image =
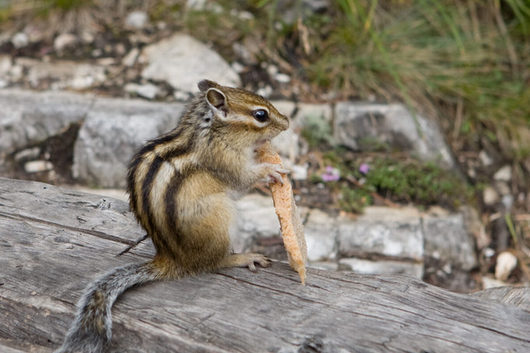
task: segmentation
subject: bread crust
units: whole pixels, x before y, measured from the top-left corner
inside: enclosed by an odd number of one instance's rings
[[[284,245],[287,252],[290,266],[298,272],[302,284],[305,285],[306,274],[307,248],[301,219],[293,197],[292,186],[287,176],[283,175],[283,183],[277,182],[270,184],[275,210],[279,220]],[[266,143],[258,149],[257,154],[259,162],[283,165],[279,155],[271,148],[270,143]]]

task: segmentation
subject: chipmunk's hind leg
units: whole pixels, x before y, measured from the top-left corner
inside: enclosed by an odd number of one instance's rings
[[[271,263],[269,259],[265,256],[261,254],[255,253],[243,253],[241,254],[232,254],[226,257],[221,264],[221,267],[227,268],[228,267],[248,267],[250,271],[256,272],[256,263],[262,267],[269,267]]]

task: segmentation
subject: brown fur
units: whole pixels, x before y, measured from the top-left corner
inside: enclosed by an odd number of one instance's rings
[[[177,128],[165,135],[150,142],[133,158],[128,177],[131,206],[138,220],[152,239],[157,251],[157,259],[166,258],[166,261],[156,261],[157,266],[175,266],[170,270],[164,268],[159,270],[185,274],[209,271],[220,267],[224,259],[229,256],[229,229],[234,217],[233,202],[228,195],[233,190],[242,191],[273,171],[270,166],[259,166],[254,160],[254,149],[259,141],[270,139],[288,126],[288,119],[281,114],[264,98],[242,89],[226,87],[210,81],[202,81],[199,85],[201,91],[190,104]],[[269,111],[270,121],[264,125],[256,122],[251,113],[257,108]]]

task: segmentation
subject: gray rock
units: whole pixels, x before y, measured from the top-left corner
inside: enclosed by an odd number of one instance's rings
[[[12,64],[11,57],[7,55],[0,55],[0,78],[3,78],[7,76],[11,70]]]
[[[507,287],[508,285],[507,283],[496,279],[484,276],[482,278],[482,286],[484,290],[501,287]]]
[[[266,70],[268,74],[270,77],[274,77],[278,72],[279,71],[277,66],[272,64],[268,64],[267,66],[266,64]]]
[[[454,162],[450,152],[437,125],[416,113],[417,124],[412,114],[402,104],[380,104],[343,102],[337,104],[335,110],[334,135],[338,143],[359,151],[377,150],[381,148],[409,152],[424,160],[435,161],[440,160],[445,167],[452,167]]]
[[[281,73],[278,73],[273,76],[273,77],[277,82],[284,83],[288,83],[291,81],[291,77],[289,75]]]
[[[39,93],[21,90],[0,90],[0,97],[0,137],[0,155],[9,154],[44,141],[48,138],[58,134],[72,124],[82,122],[94,102],[94,97],[89,95],[82,95],[64,92],[53,92]]]
[[[79,63],[72,61],[67,61],[43,62],[38,60],[26,58],[20,58],[16,60],[17,66],[21,66],[28,71],[27,78],[32,86],[36,87],[44,80],[50,80],[54,81],[50,87],[55,90],[69,88],[77,90],[83,90],[102,83],[106,80],[105,68],[101,66],[85,63]]]
[[[498,255],[496,262],[495,271],[495,277],[497,280],[506,281],[511,273],[516,267],[518,261],[515,255],[508,251],[504,251]]]
[[[501,203],[502,203],[505,210],[510,211],[513,205],[514,199],[513,195],[509,194],[505,194],[507,195],[503,195],[501,199]]]
[[[125,66],[130,67],[134,66],[134,65],[136,62],[140,53],[139,49],[135,47],[136,48],[131,49],[129,53],[122,59],[122,64]]]
[[[35,160],[40,156],[41,150],[39,147],[32,147],[34,148],[30,148],[22,150],[16,153],[14,157],[16,162],[21,162]]]
[[[82,42],[86,44],[90,44],[94,42],[95,36],[95,34],[90,30],[83,30],[80,35],[80,38]]]
[[[231,9],[230,11],[230,15],[236,17],[241,20],[244,21],[249,21],[254,19],[255,18],[253,14],[250,12],[242,10],[242,11],[234,9]]]
[[[256,94],[260,95],[266,98],[269,98],[273,92],[273,90],[271,86],[269,85],[264,86],[266,87],[261,87],[256,90]]]
[[[175,91],[173,94],[173,95],[176,100],[177,101],[182,102],[186,102],[190,100],[192,98],[193,94],[189,92]]]
[[[198,11],[204,11],[206,7],[206,0],[187,0],[186,2],[186,6],[189,10],[190,9]]]
[[[160,93],[160,89],[159,87],[152,84],[143,84],[141,85],[133,83],[128,83],[124,88],[126,92],[135,94],[142,97],[149,99],[153,99]]]
[[[13,64],[8,74],[9,77],[12,82],[14,82],[19,80],[23,77],[24,71],[23,73],[24,69],[21,65]]]
[[[382,260],[376,261],[353,258],[344,258],[339,260],[339,269],[352,271],[361,274],[405,274],[420,279],[423,277],[423,264],[410,262],[400,261]]]
[[[481,250],[484,249],[491,244],[491,238],[490,234],[486,231],[485,227],[481,219],[478,210],[472,207],[464,205],[459,208],[459,212],[461,213],[464,218],[464,222],[466,227],[467,232],[472,235],[476,243],[477,249]]]
[[[239,42],[234,42],[232,45],[232,49],[236,56],[246,64],[252,64],[256,63],[256,58],[254,54],[247,48],[247,46]]]
[[[53,166],[51,162],[43,160],[36,160],[32,161],[29,161],[24,164],[24,168],[27,173],[36,173],[40,172],[49,171],[53,169]]]
[[[54,43],[54,49],[59,52],[61,52],[65,49],[69,47],[74,46],[78,41],[78,37],[70,33],[62,33],[55,38]]]
[[[127,166],[135,151],[148,140],[174,128],[184,108],[183,104],[150,103],[138,100],[112,99],[99,99],[88,113],[84,123],[79,132],[74,151],[73,175],[80,181],[90,184],[105,187],[125,187]]]
[[[100,58],[96,60],[97,64],[103,66],[108,67],[116,64],[117,62],[118,61],[114,58],[110,57],[106,57],[104,58]]]
[[[307,252],[308,260],[312,262],[335,259],[337,255],[337,236],[338,232],[336,220],[325,213],[317,209],[314,209],[310,211],[308,219],[304,226],[304,230],[307,246]]]
[[[419,212],[413,208],[407,208],[399,209],[383,207],[367,207],[363,215],[355,220],[344,218],[339,219],[338,224],[339,233],[338,237],[339,243],[339,254],[345,257],[359,257],[363,258],[375,254],[402,259],[414,260],[419,262],[423,261],[423,236]]]
[[[306,126],[306,121],[313,119],[319,119],[328,123],[331,124],[332,116],[332,107],[328,104],[318,104],[302,103],[297,105],[297,112],[294,118],[299,126]]]
[[[147,24],[149,19],[147,13],[143,11],[134,11],[130,13],[126,16],[125,23],[126,28],[138,30],[144,28]]]
[[[238,200],[236,206],[238,211],[237,224],[237,228],[231,232],[231,239],[234,252],[247,251],[257,238],[266,238],[280,236],[280,225],[273,206],[272,198],[256,194],[249,194]]]
[[[11,38],[11,42],[15,48],[22,48],[28,45],[29,43],[29,38],[27,34],[23,32],[18,32]]]
[[[302,3],[313,11],[315,12],[322,11],[328,8],[330,4],[329,0],[303,0]]]
[[[486,206],[492,206],[498,202],[500,198],[499,199],[499,195],[496,190],[492,187],[488,185],[484,188],[483,193],[483,200]]]
[[[295,23],[299,18],[305,19],[311,16],[315,13],[325,11],[329,6],[329,0],[282,0],[277,2],[275,6],[277,7],[276,12],[280,17],[283,22],[290,25]]]
[[[461,214],[434,215],[428,214],[423,217],[422,221],[424,237],[424,243],[425,255],[437,259],[443,263],[447,263],[467,271],[472,269],[477,266],[477,261],[475,253],[474,239],[467,231],[463,215]]]
[[[494,162],[493,158],[484,150],[481,150],[478,156],[480,161],[483,166],[489,166],[493,164]]]
[[[246,67],[242,64],[236,61],[231,64],[232,69],[237,73],[240,74],[246,70]]]
[[[508,165],[506,165],[499,169],[494,175],[494,180],[499,181],[510,182],[512,178],[512,170],[510,166]]]
[[[186,0],[186,8],[190,10],[197,11],[205,11],[214,13],[219,14],[223,12],[223,7],[215,2],[214,1],[200,0]]]
[[[197,83],[201,80],[206,78],[222,84],[233,86],[240,86],[240,81],[239,76],[221,56],[203,44],[192,37],[184,34],[176,34],[171,37],[154,44],[145,47],[141,55],[141,61],[147,64],[142,73],[142,78],[168,82],[173,88],[187,92],[193,92],[197,91]]]

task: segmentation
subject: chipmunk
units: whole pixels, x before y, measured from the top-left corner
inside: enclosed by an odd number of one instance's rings
[[[169,132],[146,143],[131,160],[127,177],[130,206],[140,224],[151,238],[157,253],[151,261],[128,265],[114,269],[89,285],[79,301],[76,316],[63,344],[56,352],[102,352],[111,340],[112,328],[111,307],[118,296],[130,287],[149,281],[180,278],[227,267],[248,267],[252,272],[256,270],[255,263],[266,268],[271,262],[263,255],[254,253],[230,254],[229,231],[235,215],[234,197],[248,189],[260,180],[283,183],[281,174],[288,172],[276,164],[258,163],[255,158],[255,150],[289,127],[289,120],[264,98],[242,89],[227,87],[208,80],[198,82],[200,92],[194,97],[176,127]]]

